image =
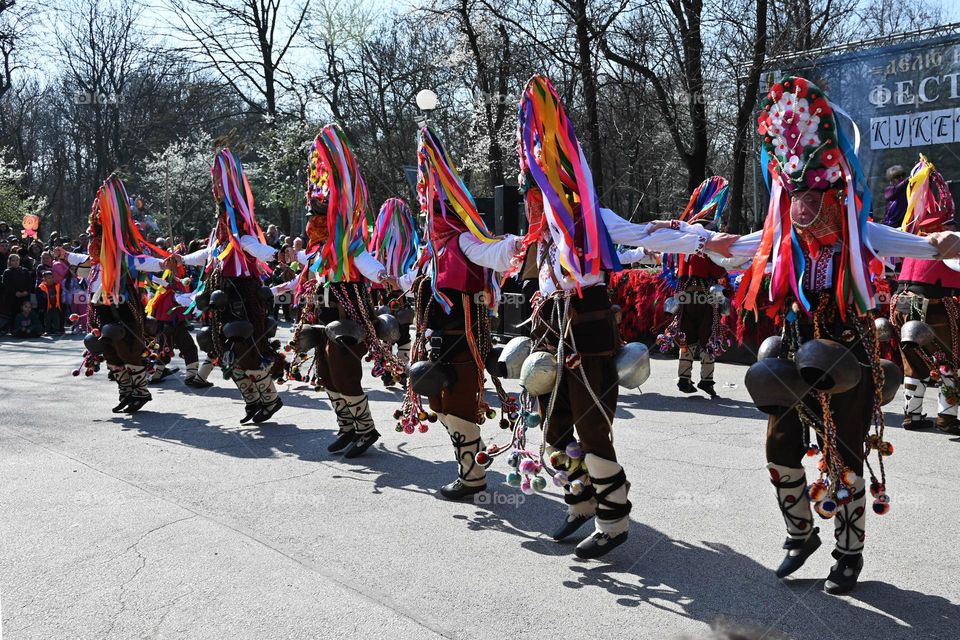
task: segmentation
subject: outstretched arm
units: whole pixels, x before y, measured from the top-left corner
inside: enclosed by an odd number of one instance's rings
[[[512,260],[519,250],[521,238],[511,234],[507,234],[494,242],[484,242],[478,239],[470,233],[461,233],[458,239],[459,246],[469,260],[475,264],[502,273],[510,269]]]

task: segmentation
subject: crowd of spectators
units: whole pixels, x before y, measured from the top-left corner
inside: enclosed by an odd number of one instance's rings
[[[87,253],[87,235],[83,234],[69,238],[52,231],[45,242],[39,238],[24,237],[6,223],[0,222],[0,267],[4,268],[0,282],[0,336],[11,336],[19,338],[33,338],[62,335],[66,333],[86,333],[87,281],[88,268],[69,265],[66,260],[54,260],[54,250],[60,246],[68,252]],[[178,237],[154,237],[154,244],[167,250],[187,253],[201,249],[206,245],[206,238],[187,241]],[[267,243],[278,249],[289,247],[299,250],[303,247],[302,238],[282,235],[275,225],[270,225],[265,232]],[[281,284],[297,276],[301,265],[281,265],[277,264],[268,285]],[[295,317],[295,312],[288,303],[281,299],[277,315],[291,322]],[[195,283],[200,275],[200,269],[195,268],[188,274]],[[80,317],[71,322],[73,313]]]

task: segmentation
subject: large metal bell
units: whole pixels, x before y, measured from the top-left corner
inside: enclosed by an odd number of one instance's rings
[[[253,334],[254,328],[251,322],[244,320],[235,320],[225,324],[223,327],[223,334],[226,339],[243,339],[250,338]]]
[[[83,340],[84,346],[90,353],[98,355],[103,354],[105,350],[105,346],[101,341],[100,337],[92,333],[87,333]]]
[[[295,346],[299,353],[305,353],[320,346],[325,336],[325,325],[308,325],[302,327],[298,336],[297,342]]]
[[[229,302],[229,296],[227,292],[222,290],[217,290],[210,293],[209,305],[219,310],[225,310]]]
[[[884,381],[881,395],[882,397],[881,404],[886,405],[893,401],[897,396],[900,388],[903,382],[903,372],[898,365],[888,359],[881,359],[880,362],[884,377]]]
[[[278,323],[276,319],[270,316],[266,316],[266,321],[265,336],[268,338],[272,338],[275,336],[278,329]]]
[[[643,343],[632,342],[624,345],[615,356],[615,362],[620,386],[630,389],[638,388],[650,377],[650,358],[648,348]]]
[[[211,294],[207,291],[203,291],[196,295],[194,299],[195,307],[201,311],[205,311],[209,307],[210,303]]]
[[[502,345],[498,345],[491,348],[485,361],[485,370],[491,375],[500,378],[504,377],[499,361],[501,355],[504,347]]]
[[[156,337],[160,333],[161,325],[157,319],[151,316],[145,316],[143,325],[144,327],[144,332],[147,337]]]
[[[385,313],[376,316],[374,320],[374,324],[377,336],[381,341],[390,344],[394,344],[399,341],[400,335],[400,326],[395,316],[389,313]]]
[[[328,338],[344,346],[352,346],[358,344],[364,340],[366,336],[362,326],[356,322],[348,318],[343,320],[337,320],[332,322],[326,326],[326,333]]]
[[[413,323],[415,318],[415,312],[413,308],[408,306],[399,307],[394,315],[400,325],[409,325]]]
[[[500,370],[503,374],[501,377],[514,379],[519,378],[521,369],[526,358],[530,355],[532,344],[530,338],[523,336],[519,336],[510,340],[504,347],[499,359],[500,366]]]
[[[678,297],[675,295],[667,298],[664,302],[664,309],[665,313],[673,315],[679,311],[680,305]]]
[[[558,374],[558,365],[556,355],[543,351],[538,351],[530,354],[523,362],[519,376],[521,385],[530,395],[537,396],[550,394],[555,386]]]
[[[115,342],[121,340],[126,334],[126,329],[120,323],[107,323],[101,329],[101,338]]]
[[[763,340],[758,350],[757,357],[757,361],[769,358],[776,358],[781,357],[781,353],[783,342],[782,337],[778,335],[772,335]]]
[[[874,322],[876,335],[877,339],[882,342],[890,340],[893,338],[894,334],[893,326],[889,319],[885,317],[877,317]]]
[[[374,316],[378,316],[386,314],[391,314],[389,306],[385,305],[380,305],[374,309]]]
[[[843,393],[855,387],[860,381],[862,373],[861,365],[851,350],[836,341],[824,339],[813,339],[802,344],[796,355],[796,366],[801,376],[809,385],[817,390],[833,394]]]
[[[212,333],[212,329],[208,326],[204,326],[197,332],[196,339],[198,347],[206,353],[212,353],[215,349]]]
[[[454,374],[451,368],[443,363],[427,361],[419,361],[410,366],[408,373],[408,380],[411,387],[416,394],[429,397],[439,396],[442,391],[450,387],[455,381]]]
[[[274,297],[273,292],[270,287],[264,286],[260,286],[257,291],[257,296],[261,303],[268,305],[272,305]]]
[[[907,321],[901,328],[900,333],[900,344],[904,347],[914,347],[921,348],[930,345],[936,340],[936,336],[932,328],[927,323],[916,320]]]
[[[804,381],[793,362],[782,358],[764,358],[747,369],[744,380],[748,392],[758,409],[766,414],[781,415],[798,403],[810,391],[810,386]]]

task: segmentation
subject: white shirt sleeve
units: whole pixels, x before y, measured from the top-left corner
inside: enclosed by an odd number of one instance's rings
[[[204,266],[208,260],[212,250],[209,246],[202,249],[182,256],[183,263],[188,266]]]
[[[519,237],[508,233],[494,242],[484,242],[478,239],[470,233],[460,233],[458,240],[460,248],[470,261],[482,267],[491,269],[497,272],[504,272],[510,269],[512,260],[517,251]]]
[[[885,225],[868,222],[865,230],[866,242],[879,257],[902,257],[926,259],[934,259],[938,257],[936,251],[927,239],[895,229]]]
[[[66,254],[66,258],[69,264],[75,266],[80,265],[89,261],[91,257],[87,254],[67,252]]]
[[[262,243],[255,237],[251,235],[243,235],[240,240],[241,248],[247,253],[253,257],[264,262],[268,262],[274,259],[277,254],[277,250],[270,246]]]
[[[300,264],[306,266],[308,265],[310,260],[310,256],[305,249],[301,249],[296,252],[295,261]]]
[[[618,257],[622,265],[640,263],[646,260],[647,256],[647,252],[641,247],[639,248],[622,250],[618,252]]]
[[[401,275],[398,279],[399,286],[403,292],[409,292],[412,288],[414,282],[418,275],[418,270],[414,268]]]
[[[158,258],[141,255],[134,259],[136,269],[139,271],[148,272],[162,272],[164,269],[163,264],[163,260]]]
[[[372,282],[376,283],[380,283],[380,275],[385,271],[385,267],[373,256],[365,250],[354,258],[354,264],[363,276]]]
[[[294,288],[296,284],[298,279],[296,277],[292,279],[280,284],[269,287],[275,296],[281,293],[287,292]]]
[[[642,247],[648,251],[657,251],[665,253],[675,253],[688,254],[695,253],[701,245],[700,237],[710,239],[713,234],[699,225],[689,225],[681,222],[679,230],[663,229],[650,233],[650,225],[632,223],[625,220],[609,209],[601,208],[600,213],[610,235],[612,241],[617,244],[623,244],[636,247]]]

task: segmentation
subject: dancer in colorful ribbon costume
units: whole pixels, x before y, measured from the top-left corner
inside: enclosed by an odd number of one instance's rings
[[[267,263],[275,259],[283,260],[289,257],[267,245],[263,232],[255,217],[253,194],[239,157],[225,147],[218,152],[211,170],[214,200],[217,207],[217,221],[204,249],[182,256],[182,263],[191,266],[204,266],[202,280],[196,291],[194,303],[203,313],[204,327],[197,336],[199,345],[217,360],[226,378],[234,380],[245,402],[245,414],[240,423],[261,423],[270,419],[283,405],[276,388],[274,376],[282,367],[283,358],[277,351],[278,344],[273,339],[278,324],[268,314],[273,302],[272,291],[262,283],[271,270]]]
[[[368,285],[374,283],[396,289],[396,280],[365,248],[371,237],[373,219],[369,207],[366,187],[351,145],[339,125],[327,125],[316,138],[310,152],[307,189],[307,199],[310,215],[307,224],[308,247],[296,257],[305,267],[297,292],[307,300],[301,321],[295,329],[292,344],[298,351],[316,350],[316,379],[325,389],[337,416],[338,436],[327,448],[330,452],[343,452],[346,458],[358,457],[380,438],[370,411],[368,398],[362,386],[362,360],[369,351],[375,365],[399,378],[404,370],[377,333],[384,334],[384,320],[374,315]],[[321,319],[324,325],[310,325]]]
[[[411,352],[410,384],[402,407],[396,414],[398,431],[427,430],[427,422],[439,419],[449,434],[458,465],[458,478],[440,488],[440,495],[448,499],[461,499],[485,490],[487,459],[481,455],[484,448],[480,426],[486,419],[495,417],[496,411],[483,401],[484,365],[491,352],[490,317],[499,304],[499,289],[495,272],[508,270],[519,239],[510,235],[500,238],[491,234],[479,213],[473,198],[435,132],[426,126],[419,133],[418,158],[418,195],[422,212],[427,218],[425,267],[410,271],[401,280],[401,287],[415,291],[416,334]],[[491,377],[503,405],[509,410],[510,402],[496,377]],[[428,396],[431,414],[424,410],[420,403],[420,395]]]
[[[753,257],[736,295],[740,307],[757,315],[763,303],[767,314],[782,324],[782,335],[770,338],[760,347],[760,360],[747,371],[746,386],[758,407],[769,414],[766,450],[769,472],[787,529],[786,556],[776,572],[780,578],[794,573],[821,544],[810,503],[822,518],[835,520],[835,562],[824,585],[828,593],[844,593],[854,588],[863,565],[866,500],[865,466],[869,474],[874,513],[885,514],[891,505],[885,483],[884,458],[893,453],[893,446],[885,440],[882,403],[893,398],[899,386],[899,368],[880,359],[874,314],[876,307],[872,277],[883,272],[880,257],[948,258],[957,254],[957,235],[938,232],[922,238],[867,221],[871,208],[870,192],[851,143],[835,118],[836,108],[817,85],[804,78],[790,76],[773,85],[763,103],[758,125],[763,147],[762,168],[772,194],[763,230],[739,239],[730,249],[735,257]],[[808,485],[801,461],[805,455],[820,456],[818,480]],[[876,470],[867,457],[873,451],[877,451]],[[817,441],[810,441],[810,430],[816,433]]]
[[[89,237],[88,254],[67,253],[61,248],[56,249],[58,259],[65,257],[71,265],[91,264],[88,319],[91,332],[84,340],[86,348],[84,362],[88,376],[98,367],[100,359],[105,359],[112,378],[118,383],[119,403],[111,410],[115,413],[136,413],[152,398],[147,386],[150,373],[146,359],[149,355],[148,344],[151,340],[146,334],[144,304],[138,285],[138,272],[158,272],[171,263],[167,260],[143,254],[149,253],[166,258],[168,253],[145,240],[133,220],[124,183],[117,175],[111,175],[100,187],[92,207],[88,232]]]
[[[723,323],[722,316],[729,313],[730,305],[726,295],[728,288],[726,269],[703,255],[665,256],[663,267],[664,276],[677,292],[665,302],[669,312],[675,309],[675,317],[657,340],[662,352],[675,346],[679,348],[678,389],[684,393],[695,393],[697,388],[716,398],[713,376],[716,358],[722,354],[730,343],[729,331]],[[698,224],[708,229],[720,229],[727,202],[728,184],[723,177],[714,176],[701,183],[693,193],[687,206],[679,219],[690,224]],[[701,360],[700,381],[695,387],[692,381],[694,359]]]
[[[371,252],[384,265],[388,275],[398,279],[413,269],[420,256],[420,236],[412,213],[406,202],[398,198],[391,198],[384,202],[378,215],[371,243]],[[407,304],[404,292],[400,291],[391,292],[383,287],[374,287],[373,293],[381,298],[376,301],[385,307],[387,311],[396,317],[399,325],[399,338],[396,343],[397,347],[397,359],[404,364],[410,363],[410,329],[415,313],[412,307]]]
[[[520,182],[524,189],[529,228],[517,255],[522,259],[530,246],[536,246],[540,288],[534,307],[531,333],[535,358],[540,351],[556,355],[546,363],[555,372],[554,381],[539,397],[539,416],[551,465],[560,471],[553,478],[564,487],[567,515],[553,536],[557,541],[567,538],[596,515],[596,531],[576,547],[578,557],[596,559],[626,541],[631,507],[625,471],[617,461],[611,429],[618,398],[618,368],[615,358],[622,345],[603,276],[621,268],[613,243],[670,253],[693,254],[709,248],[723,255],[735,236],[715,235],[700,226],[678,221],[644,225],[632,224],[600,206],[588,164],[556,91],[546,77],[534,76],[527,85],[519,107]],[[521,473],[543,463],[526,459],[517,464]]]
[[[960,422],[958,418],[958,383],[956,373],[960,351],[960,306],[957,299],[960,294],[960,273],[946,266],[942,261],[906,258],[901,266],[898,288],[891,305],[891,321],[901,329],[911,320],[924,322],[933,330],[924,334],[932,338],[924,345],[911,344],[910,337],[901,347],[904,370],[904,429],[920,429],[930,425],[922,413],[923,400],[928,382],[932,380],[940,382],[936,428],[947,433],[960,435]],[[906,189],[907,208],[902,223],[901,230],[921,236],[954,228],[955,204],[944,179],[929,160],[922,155],[911,172]],[[907,331],[922,328],[913,324],[907,326]]]
[[[158,382],[175,373],[178,369],[168,367],[174,348],[178,349],[187,369],[183,384],[195,388],[208,388],[214,385],[200,375],[199,351],[191,331],[191,321],[195,317],[186,311],[190,306],[192,301],[190,279],[185,277],[185,271],[182,266],[176,266],[164,271],[160,277],[154,277],[152,283],[156,288],[146,307],[146,314],[161,324],[158,336],[161,352],[156,370],[151,378],[151,382]]]

